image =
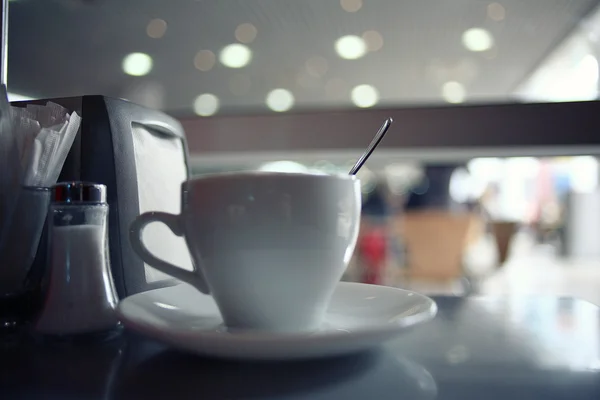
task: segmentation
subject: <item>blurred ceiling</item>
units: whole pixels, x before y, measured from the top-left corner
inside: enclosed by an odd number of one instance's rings
[[[355,96],[363,95],[363,105],[388,106],[444,102],[444,90],[450,91],[450,101],[462,101],[463,94],[467,102],[508,100],[514,91],[600,1],[596,0],[424,0],[416,1],[384,0],[120,0],[12,0],[10,4],[8,87],[11,92],[34,97],[55,97],[95,94],[123,97],[182,116],[194,114],[194,103],[199,95],[207,94],[195,105],[206,114],[269,112],[265,99],[271,90],[280,89],[271,99],[276,108],[297,110],[353,107],[352,88],[361,85],[370,85],[354,92]],[[242,68],[228,68],[220,62],[221,51],[226,45],[243,42],[251,52],[250,62]],[[336,41],[347,34],[363,38],[369,50],[359,59],[343,59],[336,52]],[[146,53],[152,60],[151,70],[144,77],[124,74],[123,60],[129,53]],[[480,28],[489,33],[486,51],[469,51],[463,42],[463,33],[470,28]],[[354,36],[344,44],[351,56],[361,55]],[[143,68],[148,59],[137,57]]]

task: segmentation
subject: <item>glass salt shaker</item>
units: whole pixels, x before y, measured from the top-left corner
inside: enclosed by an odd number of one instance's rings
[[[108,217],[109,207],[106,201],[106,185],[83,182],[65,182],[53,186],[51,203],[48,214],[49,241],[48,246],[48,288],[42,311],[34,327],[35,331],[42,334],[58,336],[88,334],[111,335],[118,332],[120,327],[115,311],[118,300],[111,274],[108,241]]]

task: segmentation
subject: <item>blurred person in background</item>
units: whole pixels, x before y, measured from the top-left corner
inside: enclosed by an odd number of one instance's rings
[[[535,233],[535,236],[538,243],[545,243],[556,233],[561,220],[562,211],[558,200],[557,189],[558,187],[555,180],[551,163],[547,160],[540,161],[540,168],[535,181],[534,193],[529,220],[529,223]]]
[[[372,284],[384,284],[389,253],[388,238],[388,223],[390,216],[390,208],[386,196],[384,185],[378,182],[367,196],[362,208],[362,212],[361,231],[359,237],[357,249],[359,258],[361,265],[361,282]]]

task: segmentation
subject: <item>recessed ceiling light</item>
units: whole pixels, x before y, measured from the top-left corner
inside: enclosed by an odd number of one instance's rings
[[[287,111],[293,107],[294,101],[294,95],[288,90],[280,88],[272,90],[267,96],[266,101],[267,106],[272,110],[278,112],[283,112]]]
[[[374,106],[379,100],[379,94],[376,88],[370,85],[365,84],[359,85],[353,88],[351,92],[351,100],[357,107],[366,108]]]
[[[158,19],[153,19],[147,24],[146,32],[149,37],[157,39],[162,37],[165,35],[167,28],[167,22],[162,19],[156,18]]]
[[[362,37],[366,44],[367,50],[372,52],[380,50],[383,46],[383,39],[380,33],[374,30],[370,30],[363,33]]]
[[[202,116],[210,116],[214,114],[218,111],[219,107],[219,99],[215,95],[208,93],[197,96],[195,100],[193,105],[194,111],[197,115]]]
[[[122,64],[122,68],[125,73],[129,75],[136,76],[143,76],[147,74],[151,71],[153,64],[153,60],[149,55],[144,53],[136,52],[128,55],[124,58]]]
[[[214,67],[216,60],[216,56],[212,51],[208,50],[201,50],[195,55],[194,60],[194,64],[195,68],[199,70],[204,72],[208,71]]]
[[[340,4],[342,8],[343,9],[348,12],[353,13],[358,11],[362,8],[363,4],[363,0],[340,0]]]
[[[246,46],[238,43],[234,43],[226,46],[221,51],[219,57],[220,62],[224,65],[230,68],[241,68],[245,66],[250,62],[252,57],[252,53],[250,49]]]
[[[250,43],[254,41],[257,35],[257,31],[256,27],[252,24],[248,23],[244,23],[239,25],[238,25],[235,31],[235,36],[238,41],[242,43]]]
[[[353,35],[348,35],[340,38],[335,42],[335,47],[336,51],[341,58],[352,60],[360,58],[365,55],[366,51],[366,46],[365,42],[361,37]]]
[[[487,13],[489,18],[495,21],[500,21],[504,20],[506,13],[504,6],[496,2],[492,3],[490,3],[487,7]]]
[[[465,99],[466,95],[466,91],[463,85],[458,82],[454,81],[450,81],[445,83],[442,87],[442,95],[445,100],[449,103],[457,104],[462,103]]]
[[[488,50],[493,46],[493,38],[490,32],[482,28],[472,28],[465,31],[462,36],[462,42],[465,47],[469,50],[475,52],[480,52]]]

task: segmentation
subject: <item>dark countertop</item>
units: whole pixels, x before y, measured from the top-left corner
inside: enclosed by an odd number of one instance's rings
[[[373,351],[331,359],[281,363],[256,363],[215,360],[181,353],[135,335],[127,334],[111,342],[93,345],[22,343],[3,341],[0,345],[0,399],[234,399],[238,398],[301,399],[542,399],[600,399],[600,312],[597,306],[575,299],[544,297],[469,298],[437,297],[439,312],[434,321],[417,328]]]

